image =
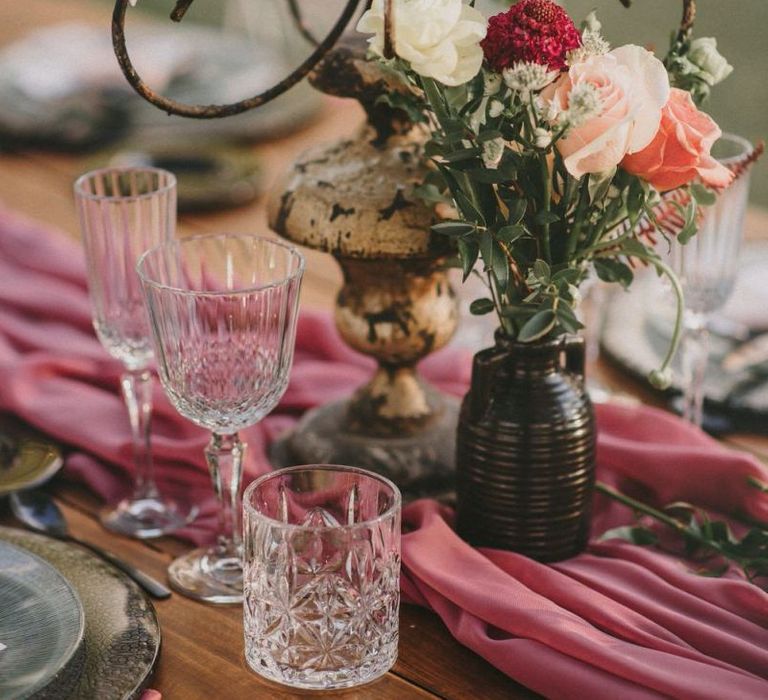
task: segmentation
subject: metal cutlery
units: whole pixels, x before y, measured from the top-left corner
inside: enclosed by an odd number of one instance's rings
[[[125,573],[154,598],[165,599],[171,595],[170,589],[155,579],[109,552],[96,545],[78,538],[71,534],[63,512],[51,497],[43,491],[35,489],[15,492],[10,495],[10,503],[13,514],[21,522],[31,529],[58,539],[72,542],[83,546]]]

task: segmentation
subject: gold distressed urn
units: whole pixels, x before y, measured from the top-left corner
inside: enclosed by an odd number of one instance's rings
[[[444,265],[451,254],[443,239],[431,235],[430,226],[438,220],[433,209],[412,194],[426,173],[421,156],[427,132],[409,121],[404,112],[382,101],[381,96],[405,89],[390,81],[379,65],[365,61],[365,44],[351,39],[333,49],[313,71],[309,82],[327,94],[357,99],[364,106],[368,120],[356,136],[307,150],[293,165],[274,191],[269,204],[269,225],[282,236],[298,244],[328,252],[340,263],[344,281],[335,305],[335,322],[344,341],[356,350],[377,359],[378,367],[370,381],[345,400],[325,405],[308,412],[296,428],[276,444],[271,458],[280,466],[309,463],[342,463],[375,470],[393,479],[411,495],[435,493],[452,486],[458,401],[437,391],[418,375],[417,362],[449,341],[457,325],[457,302]]]

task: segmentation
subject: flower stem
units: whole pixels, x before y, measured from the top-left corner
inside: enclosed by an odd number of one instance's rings
[[[633,511],[642,513],[666,525],[678,533],[702,546],[714,550],[733,561],[739,561],[728,556],[717,543],[688,528],[684,524],[662,512],[615,489],[602,482],[596,481],[596,490],[610,498],[630,507]]]

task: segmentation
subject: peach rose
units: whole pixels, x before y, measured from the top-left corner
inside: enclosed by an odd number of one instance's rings
[[[659,131],[649,145],[641,151],[625,157],[621,165],[627,172],[639,176],[661,191],[671,190],[691,182],[698,177],[708,186],[721,188],[729,185],[734,175],[729,170],[710,155],[711,147],[721,135],[721,130],[709,115],[698,110],[689,92],[674,87],[663,110]]]
[[[543,90],[541,95],[553,121],[565,120],[572,124],[565,136],[557,142],[557,147],[563,157],[566,168],[575,177],[581,177],[585,174],[604,172],[618,165],[627,153],[634,153],[646,147],[658,130],[662,108],[667,101],[670,90],[668,76],[663,64],[643,47],[626,45],[605,54],[591,56],[575,64],[554,83]]]

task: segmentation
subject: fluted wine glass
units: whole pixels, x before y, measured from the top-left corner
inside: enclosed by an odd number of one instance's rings
[[[274,408],[286,389],[293,357],[300,287],[305,259],[293,246],[268,238],[245,235],[201,236],[163,244],[148,251],[137,264],[152,327],[161,382],[172,404],[183,416],[213,433],[205,453],[219,503],[220,528],[216,545],[199,548],[174,561],[169,568],[169,580],[175,589],[188,596],[213,603],[233,603],[242,601],[241,475],[244,446],[237,432],[258,422]]]
[[[736,278],[749,190],[749,171],[746,171],[720,194],[713,205],[702,208],[703,217],[696,234],[685,246],[672,246],[671,257],[672,266],[682,283],[685,298],[684,331],[682,343],[683,417],[701,427],[703,418],[704,382],[709,355],[709,337],[708,324],[712,313],[723,306],[731,294]],[[711,150],[719,162],[727,166],[739,162],[753,149],[748,141],[738,136],[725,133]]]
[[[88,283],[96,333],[104,348],[125,367],[121,385],[131,426],[135,467],[135,479],[131,493],[116,504],[109,505],[102,510],[101,517],[105,526],[122,534],[143,538],[158,536],[176,529],[194,517],[197,509],[161,494],[155,482],[150,445],[150,430],[152,407],[152,379],[149,367],[152,357],[151,336],[140,283],[134,268],[139,256],[148,248],[174,237],[176,221],[176,179],[172,173],[157,168],[107,168],[86,173],[75,182],[74,190],[86,259]]]

